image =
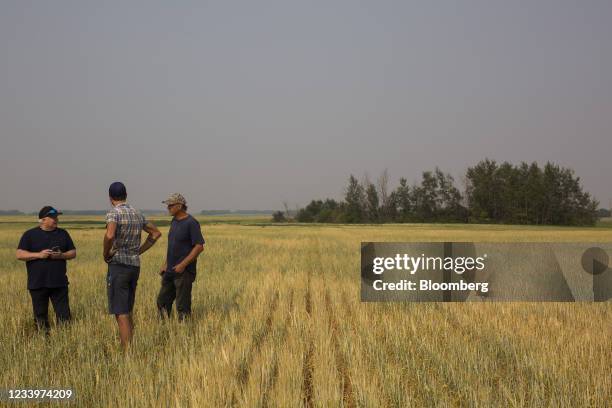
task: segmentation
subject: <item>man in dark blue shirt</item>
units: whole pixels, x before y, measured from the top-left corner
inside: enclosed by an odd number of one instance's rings
[[[72,240],[67,231],[57,227],[59,213],[54,207],[46,206],[39,211],[39,226],[25,232],[21,237],[16,254],[18,260],[25,261],[28,275],[28,288],[31,296],[35,321],[39,329],[49,330],[48,311],[49,299],[52,302],[58,324],[69,321],[71,317],[68,294],[68,281],[66,273],[66,261],[76,257],[76,250]]]
[[[167,205],[169,213],[173,216],[168,237],[168,246],[166,260],[160,271],[162,278],[162,285],[157,300],[157,304],[161,317],[171,315],[172,305],[176,299],[178,315],[180,321],[191,315],[191,295],[192,285],[195,279],[197,266],[197,258],[203,250],[204,242],[199,223],[196,219],[187,213],[186,201],[181,194],[175,193],[162,203]]]

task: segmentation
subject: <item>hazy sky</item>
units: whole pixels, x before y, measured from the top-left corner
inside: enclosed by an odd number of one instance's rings
[[[162,208],[160,201],[170,192],[182,191],[193,209],[280,209],[285,199],[293,207],[314,198],[341,197],[349,173],[375,178],[387,167],[394,186],[401,175],[418,182],[421,171],[439,166],[457,177],[484,156],[500,161],[552,161],[574,169],[586,188],[607,207],[612,191],[612,1],[517,0],[449,1],[146,1],[141,2],[29,1],[0,1],[0,184],[0,209],[36,210],[48,203],[67,209],[107,209],[107,186],[116,179],[126,182],[130,201],[139,208]]]

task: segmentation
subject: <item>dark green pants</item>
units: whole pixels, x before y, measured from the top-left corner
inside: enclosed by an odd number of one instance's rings
[[[172,305],[175,300],[179,319],[183,319],[191,315],[191,294],[193,282],[195,278],[194,274],[189,272],[184,272],[179,274],[178,273],[171,277],[166,276],[166,274],[162,277],[161,288],[157,298],[157,307],[162,318],[171,315]]]

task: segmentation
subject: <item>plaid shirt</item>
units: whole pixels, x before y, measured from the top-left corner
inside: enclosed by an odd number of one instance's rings
[[[137,210],[127,203],[123,203],[116,206],[109,211],[106,216],[106,223],[115,222],[117,226],[112,250],[116,252],[109,263],[140,266],[139,255],[139,250],[141,242],[141,235],[143,228],[146,223],[145,217]]]

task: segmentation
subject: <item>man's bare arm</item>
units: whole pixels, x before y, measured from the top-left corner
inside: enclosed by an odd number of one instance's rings
[[[117,225],[115,222],[108,222],[107,225],[106,232],[104,236],[103,245],[103,257],[105,261],[108,261],[110,257],[110,253],[115,237]]]
[[[39,252],[32,252],[20,249],[17,249],[16,254],[16,258],[21,261],[29,261],[39,259],[45,259],[49,257],[52,253],[53,252],[49,249],[44,250]]]
[[[69,260],[74,259],[76,256],[76,249],[75,249],[64,252],[51,254],[50,258],[52,259]]]
[[[148,236],[141,246],[139,250],[139,254],[142,254],[152,247],[161,236],[161,233],[153,223],[147,222],[143,228],[149,235]]]
[[[200,254],[203,250],[203,244],[196,244],[192,249],[188,255],[178,264],[174,266],[174,271],[178,273],[182,273],[188,265],[195,261]]]

